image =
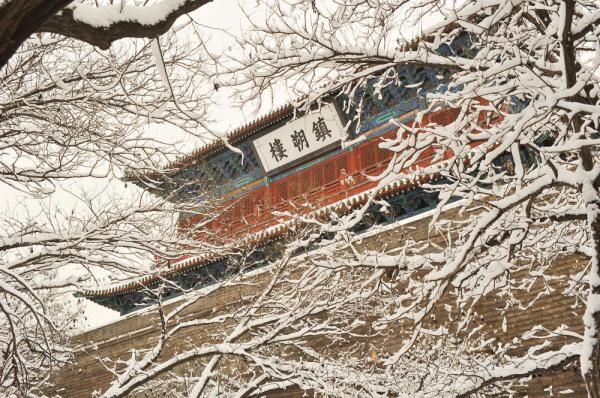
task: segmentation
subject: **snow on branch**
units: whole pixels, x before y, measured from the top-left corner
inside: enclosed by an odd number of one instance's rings
[[[36,32],[54,33],[88,43],[102,49],[107,49],[114,41],[125,38],[155,38],[167,32],[178,18],[197,9],[210,2],[212,0],[161,0],[149,5],[140,6],[126,3],[91,5],[72,0],[28,1],[9,0],[0,4],[0,33],[5,39],[0,47],[0,68],[4,66],[23,42]]]

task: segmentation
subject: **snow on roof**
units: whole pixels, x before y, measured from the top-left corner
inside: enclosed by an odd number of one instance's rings
[[[208,254],[191,257],[158,269],[153,273],[129,281],[98,289],[85,290],[81,292],[84,297],[107,297],[120,295],[141,289],[165,279],[171,278],[178,274],[187,272],[199,266],[205,266],[225,258],[225,255],[212,254]],[[368,200],[369,196],[374,194],[380,198],[385,198],[395,194],[413,189],[421,184],[439,179],[439,173],[432,173],[426,176],[422,175],[402,178],[392,182],[378,189],[374,188],[349,197],[309,213],[306,217],[318,217],[334,211],[339,212],[344,212],[363,204]],[[267,228],[261,232],[250,234],[240,241],[239,246],[262,245],[270,241],[281,238],[288,229],[295,222],[293,218]],[[439,169],[447,162],[442,162],[434,166]]]
[[[172,173],[191,166],[198,162],[199,160],[224,150],[231,144],[234,144],[247,138],[274,124],[279,122],[292,115],[295,107],[291,104],[286,104],[258,118],[235,129],[222,138],[214,140],[200,147],[188,154],[179,157],[165,166],[162,170],[148,173],[140,174],[127,170],[123,179],[130,181],[135,181],[141,178],[148,178],[154,180],[160,180],[164,173]]]

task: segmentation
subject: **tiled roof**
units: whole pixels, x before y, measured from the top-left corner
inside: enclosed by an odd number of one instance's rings
[[[275,109],[269,113],[235,129],[231,132],[227,134],[226,139],[230,144],[234,144],[284,119],[292,114],[294,109],[292,105],[289,104]],[[201,147],[188,154],[177,159],[169,164],[165,169],[170,169],[187,167],[193,164],[199,159],[220,151],[226,148],[223,140],[217,139],[208,144]]]
[[[220,260],[226,256],[212,254],[200,255],[185,259],[171,265],[156,269],[154,272],[131,280],[126,282],[98,289],[80,291],[83,297],[106,297],[120,295],[133,291],[139,290],[165,279],[170,279],[179,274],[187,272],[199,266],[205,266]],[[284,234],[284,225],[278,225],[260,233],[254,234],[242,240],[241,245],[262,244],[277,238]]]
[[[200,147],[188,154],[179,157],[165,166],[162,171],[152,172],[141,175],[128,171],[125,175],[124,179],[128,181],[137,181],[140,177],[160,181],[165,173],[175,172],[193,165],[202,159],[226,149],[226,146],[223,139],[215,139],[209,143]],[[264,129],[285,119],[293,114],[294,108],[290,103],[275,109],[271,112],[235,129],[226,135],[224,138],[229,144],[235,144],[259,132]]]
[[[197,256],[185,259],[166,267],[158,269],[153,273],[120,284],[92,290],[85,290],[80,293],[85,297],[107,297],[121,295],[144,288],[165,279],[170,279],[179,274],[187,272],[197,267],[205,266],[226,257],[213,254]],[[404,178],[393,182],[379,189],[375,195],[379,198],[384,198],[413,189],[422,184],[439,178],[439,173],[434,173],[427,176],[421,175],[416,179]],[[281,238],[286,233],[288,226],[295,220],[290,220],[268,228],[261,232],[249,235],[241,241],[239,246],[261,245],[273,240]],[[308,214],[309,217],[318,217],[326,214],[331,211],[343,213],[363,204],[367,201],[373,190],[368,190]],[[445,161],[435,166],[441,168]]]

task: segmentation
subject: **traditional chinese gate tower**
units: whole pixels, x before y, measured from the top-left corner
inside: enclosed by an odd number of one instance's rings
[[[278,214],[285,212],[316,215],[334,211],[347,211],[364,203],[378,183],[367,177],[377,175],[386,169],[394,153],[379,146],[384,140],[396,136],[399,127],[391,119],[409,125],[415,120],[418,111],[426,107],[426,95],[435,90],[443,90],[449,73],[416,67],[405,67],[398,71],[399,80],[379,91],[374,88],[356,94],[362,96],[362,107],[357,118],[356,110],[346,107],[347,97],[332,94],[321,104],[304,113],[296,113],[292,106],[285,106],[228,134],[228,142],[238,149],[240,153],[229,150],[222,141],[216,141],[169,165],[168,169],[179,170],[170,176],[170,182],[191,198],[210,185],[216,197],[224,198],[223,213],[205,227],[211,236],[238,240],[240,244],[267,245],[286,234],[287,225]],[[374,223],[383,223],[409,217],[434,207],[438,197],[419,188],[423,181],[410,178],[411,170],[406,170],[407,178],[379,188],[373,193],[389,202],[391,208],[385,214],[373,207],[364,223],[355,228],[365,228]],[[221,278],[226,271],[223,257],[206,256],[183,259],[169,265],[168,271],[163,270],[160,277],[172,279],[185,288],[205,285],[210,280]],[[124,284],[85,292],[86,297],[102,305],[126,313],[136,308],[137,304],[149,302],[142,289],[159,282],[159,275],[149,275]],[[448,124],[455,119],[457,110],[441,109],[424,116],[422,123]],[[432,147],[418,159],[418,167],[430,166],[434,153]],[[181,217],[181,226],[186,227],[201,221],[201,216]],[[161,178],[150,175],[141,178]],[[207,234],[198,239],[209,239]]]
[[[306,113],[297,113],[292,106],[285,106],[228,134],[228,142],[240,151],[231,151],[222,141],[216,141],[174,162],[166,168],[173,171],[156,192],[174,189],[191,200],[208,188],[221,200],[222,214],[208,223],[199,216],[183,214],[180,220],[183,229],[202,221],[210,236],[198,236],[201,240],[216,236],[249,246],[266,248],[285,236],[293,219],[280,216],[284,212],[318,217],[346,211],[364,204],[370,195],[387,200],[389,212],[381,212],[378,205],[368,209],[365,221],[354,229],[367,229],[374,223],[387,223],[407,219],[389,229],[398,232],[406,227],[415,232],[415,240],[427,239],[428,216],[414,217],[438,204],[437,196],[421,188],[423,182],[437,179],[433,166],[430,174],[420,180],[414,179],[411,170],[402,170],[404,177],[386,185],[380,184],[367,177],[384,172],[393,156],[392,152],[379,146],[383,141],[398,134],[397,121],[409,125],[415,121],[419,111],[427,108],[427,93],[445,89],[444,82],[450,81],[450,73],[411,66],[396,70],[399,79],[379,90],[373,87],[355,94],[363,99],[361,110],[346,107],[348,99],[335,93]],[[129,358],[131,347],[147,349],[148,341],[156,337],[151,325],[156,319],[151,311],[140,311],[113,323],[75,337],[80,346],[73,366],[64,367],[59,376],[62,395],[69,397],[89,396],[93,390],[105,390],[114,377],[97,358]],[[524,332],[542,324],[550,331],[567,326],[581,333],[582,305],[574,298],[540,294],[548,288],[545,282],[534,287],[530,285],[520,293],[531,305],[526,311],[518,310],[506,314],[493,293],[479,301],[479,321],[474,320],[473,329],[507,342],[519,338]],[[226,257],[217,255],[183,258],[160,268],[159,272],[125,283],[84,292],[87,298],[107,307],[126,313],[152,302],[144,290],[168,278],[183,288],[201,287],[227,274]],[[585,396],[585,387],[575,368],[551,367],[528,377],[530,381],[514,396],[545,397],[554,390],[561,396]],[[196,319],[239,302],[240,293],[226,288],[209,292],[187,315]],[[580,270],[584,262],[570,255],[555,260],[556,274],[567,275]],[[456,118],[457,110],[437,109],[422,117],[422,123],[448,124]],[[172,350],[187,349],[190,343],[202,339],[201,332],[172,341]],[[417,167],[432,166],[434,148],[429,148],[417,161]],[[306,396],[304,390],[276,391],[271,396]],[[135,183],[139,177],[161,182],[162,173],[157,175],[130,176]],[[392,333],[387,345],[398,348],[398,334]],[[368,245],[377,239],[376,233],[364,238]],[[510,326],[503,331],[498,330],[499,324]],[[178,294],[165,290],[165,296]],[[529,346],[519,347],[527,354]],[[450,295],[448,304],[456,304]],[[557,342],[566,336],[556,335]]]

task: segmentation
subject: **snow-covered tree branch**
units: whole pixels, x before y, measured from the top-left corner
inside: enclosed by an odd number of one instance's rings
[[[219,58],[224,82],[233,80],[242,98],[258,98],[286,87],[301,98],[299,107],[334,91],[355,111],[359,126],[367,99],[381,100],[388,86],[405,86],[426,104],[410,126],[398,122],[398,138],[380,145],[395,153],[394,165],[379,177],[381,188],[392,181],[440,173],[444,183],[427,186],[440,194],[439,214],[430,223],[430,232],[455,224],[442,241],[425,236],[425,241],[404,248],[401,255],[383,258],[381,253],[358,254],[345,265],[360,266],[390,263],[397,281],[408,285],[402,300],[389,308],[383,323],[406,319],[412,321],[411,331],[397,352],[390,352],[385,360],[387,367],[402,366],[425,335],[423,328],[435,315],[436,309],[456,293],[463,312],[459,317],[463,328],[476,318],[477,306],[489,290],[518,301],[514,288],[556,276],[560,256],[582,254],[590,261],[585,271],[575,268],[559,278],[578,280],[578,298],[587,305],[582,321],[586,330],[574,337],[578,349],[567,344],[556,351],[564,359],[577,355],[590,397],[600,395],[600,331],[598,250],[600,225],[597,215],[600,182],[597,150],[600,107],[600,52],[597,2],[584,0],[544,1],[428,1],[265,2],[260,10],[247,10],[255,30],[239,41],[246,57],[242,59]],[[408,87],[403,75],[421,67],[436,71],[442,80],[437,87]],[[440,157],[449,152],[453,156],[439,168],[422,169],[413,167],[422,153],[433,146]],[[342,231],[361,221],[361,211],[320,227],[329,232]],[[446,220],[443,212],[447,203],[462,198],[462,220],[458,223]],[[454,109],[453,121],[446,123],[429,119],[426,115],[440,109]],[[551,294],[570,296],[575,290],[553,289]],[[321,265],[331,267],[334,256]],[[509,368],[499,379],[509,379]],[[513,377],[520,375],[515,365]],[[485,378],[476,383],[489,384]],[[521,275],[528,268],[530,276]]]
[[[33,34],[39,32],[54,33],[88,43],[102,49],[108,49],[114,41],[125,38],[155,38],[167,32],[178,18],[206,5],[211,0],[160,0],[150,4],[139,2],[88,2],[68,0],[57,0],[45,1],[33,0],[21,1],[11,0],[0,3],[0,35],[5,39],[0,46],[0,69],[4,66],[19,47],[23,43]]]
[[[159,172],[176,153],[173,140],[148,131],[148,126],[176,126],[195,140],[205,135],[207,95],[213,88],[200,77],[196,61],[202,52],[202,44],[180,39],[174,31],[158,37],[170,28],[177,17],[201,6],[206,2],[159,2],[151,5],[67,2],[3,1],[0,5],[0,29],[3,39],[0,49],[0,186],[4,200],[0,220],[0,395],[42,396],[51,372],[70,359],[71,349],[67,340],[72,315],[80,308],[67,298],[84,288],[117,281],[157,271],[155,266],[189,255],[226,252],[224,247],[197,242],[197,229],[182,230],[176,222],[180,212],[203,214],[210,220],[209,207],[199,208],[197,201],[205,192],[198,191],[194,202],[180,191],[161,192],[149,179],[150,189],[160,194],[155,197],[121,181],[126,170],[132,173]],[[110,42],[126,37],[149,38],[153,40],[132,39],[109,48]]]
[[[355,362],[349,351],[341,350],[336,357],[330,357],[317,346],[325,340],[333,347],[326,352],[335,353],[336,348],[347,344],[357,350],[364,344],[350,341],[373,335],[362,319],[366,316],[364,302],[376,296],[379,289],[378,279],[384,271],[375,272],[343,268],[335,269],[308,266],[294,254],[303,244],[295,243],[282,250],[280,257],[266,268],[253,275],[236,275],[205,291],[190,292],[184,300],[164,306],[157,306],[160,327],[156,327],[155,344],[134,351],[131,358],[114,362],[115,379],[103,397],[121,397],[136,391],[166,391],[183,396],[254,396],[270,390],[297,387],[332,392],[340,381],[341,373],[328,379],[324,377],[325,372],[350,372],[356,376],[357,380],[347,379],[346,384],[350,388],[359,379],[367,381],[367,373],[361,375],[361,369],[341,366],[344,361]],[[227,296],[234,295],[237,299],[215,309],[204,317],[197,317],[191,309],[201,303],[214,292]],[[177,348],[180,340],[193,335],[198,336],[183,350]],[[385,390],[376,383],[368,383],[361,388]]]
[[[209,52],[201,41],[178,40],[178,33],[201,27],[189,17],[178,32],[161,36],[179,18],[207,1],[161,0],[154,2],[0,2],[0,32],[10,39],[0,44],[0,183],[42,202],[38,211],[5,213],[0,241],[0,386],[9,393],[42,394],[50,368],[68,359],[62,332],[46,306],[46,295],[77,289],[96,278],[95,269],[114,272],[113,279],[139,274],[144,265],[208,253],[228,254],[241,262],[211,289],[236,298],[195,318],[190,309],[211,293],[181,288],[185,300],[164,304],[163,291],[177,287],[172,280],[146,290],[159,301],[152,325],[153,338],[126,358],[99,358],[113,376],[106,398],[146,391],[163,391],[186,396],[262,396],[291,388],[333,396],[463,396],[522,393],[529,379],[561,370],[581,376],[590,397],[600,397],[600,124],[600,9],[596,0],[432,0],[264,1],[246,12],[251,25],[237,41],[237,51]],[[431,214],[371,235],[355,232],[375,206],[385,213],[390,204],[374,194],[355,212],[333,212],[324,217],[281,215],[292,220],[287,245],[273,255],[254,261],[251,244],[230,252],[209,239],[199,242],[202,223],[189,230],[174,220],[179,211],[204,213],[204,221],[213,217],[209,208],[181,202],[188,186],[172,193],[159,166],[173,155],[159,140],[141,132],[140,125],[154,121],[172,124],[197,137],[206,132],[206,103],[220,86],[233,88],[238,98],[253,107],[284,89],[300,98],[293,103],[302,112],[326,97],[337,96],[347,116],[349,130],[359,131],[372,102],[382,101],[391,87],[399,87],[419,105],[407,117],[390,120],[399,133],[379,146],[394,153],[392,162],[382,174],[368,177],[378,182],[374,193],[390,184],[419,181],[423,189],[439,193],[439,205]],[[126,167],[132,176],[142,177],[159,199],[139,193],[102,202],[93,195],[73,190],[85,209],[66,214],[44,201],[72,180],[122,177]],[[407,77],[427,70],[429,81],[415,82]],[[528,311],[548,312],[550,321],[528,317]],[[78,277],[60,278],[62,270],[79,267]],[[421,168],[420,158],[432,152],[432,164]],[[249,276],[237,273],[269,262]],[[125,44],[116,39],[137,37]]]

